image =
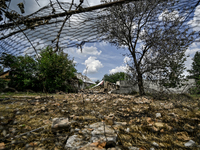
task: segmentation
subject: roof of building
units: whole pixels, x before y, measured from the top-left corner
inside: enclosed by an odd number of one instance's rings
[[[6,71],[1,73],[0,72],[0,76],[2,76],[8,73],[9,72],[11,71],[9,70]]]
[[[90,79],[86,76],[85,76],[80,73],[75,73],[75,74],[77,78],[82,80],[83,82],[93,84],[97,84],[95,82]]]

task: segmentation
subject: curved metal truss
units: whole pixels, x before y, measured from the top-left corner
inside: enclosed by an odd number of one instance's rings
[[[123,0],[118,2],[114,2],[110,4],[105,4],[88,8],[85,8],[81,3],[78,5],[73,4],[64,2],[57,2],[53,4],[51,3],[32,14],[27,16],[20,16],[16,19],[11,19],[7,22],[1,21],[0,24],[0,32],[1,30],[0,39],[0,53],[8,53],[16,55],[22,55],[26,54],[33,55],[37,54],[40,50],[47,46],[51,46],[55,48],[56,52],[60,46],[63,49],[76,46],[80,47],[87,42],[92,42],[101,41],[102,39],[98,33],[98,20],[102,17],[106,17],[105,13],[99,13],[103,12],[105,7],[108,7],[114,4],[120,4],[128,0]],[[194,12],[195,8],[199,5],[199,1],[197,0],[192,1],[188,0],[184,0],[179,2],[177,6],[173,6],[178,9],[176,10],[181,9],[180,13],[185,13],[186,15],[185,24],[194,16]]]

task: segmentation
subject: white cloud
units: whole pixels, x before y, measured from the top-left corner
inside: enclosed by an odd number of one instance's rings
[[[196,52],[197,51],[199,51],[200,47],[200,43],[196,42],[191,45],[190,46],[187,50],[186,52],[186,56],[187,55],[193,56]]]
[[[199,51],[200,47],[200,43],[196,43],[198,42],[194,43],[187,49],[187,50],[185,54],[186,54],[186,56],[190,55],[189,56],[185,62],[186,69],[183,74],[185,75],[189,75],[190,74],[186,71],[192,68],[191,67],[193,60],[192,59],[197,51]]]
[[[200,31],[200,18],[199,20],[200,16],[200,6],[197,6],[195,10],[193,19],[188,22],[188,24],[192,26],[195,31]]]
[[[163,19],[163,21],[167,19],[171,20],[172,21],[173,21],[177,18],[179,17],[179,12],[177,11],[170,12],[167,10],[166,10],[162,12],[161,15],[160,14],[158,18],[161,22]]]
[[[116,68],[109,70],[109,73],[112,74],[118,72],[127,72],[128,68],[128,65],[123,65],[126,64],[130,61],[131,61],[131,58],[130,58],[126,56],[125,56],[124,60],[124,64],[120,66],[117,66]]]
[[[68,48],[66,48],[63,50],[65,53],[74,54],[76,52],[76,48],[72,47]]]
[[[102,63],[98,60],[97,61],[96,57],[94,57],[90,56],[87,60],[86,59],[84,63],[83,63],[86,67],[86,69],[84,69],[83,74],[97,73],[99,69],[103,67]]]
[[[99,45],[103,47],[106,46],[108,46],[108,43],[103,41],[104,42],[100,42]]]
[[[103,52],[102,51],[98,51],[97,49],[98,48],[93,46],[87,47],[88,46],[83,46],[82,51],[82,53],[80,49],[77,49],[77,53],[80,54],[82,54],[86,56],[87,55],[99,55]]]
[[[77,61],[73,60],[73,63],[76,64],[77,64]]]
[[[108,73],[113,74],[117,72],[126,72],[127,67],[125,66],[119,66],[118,68],[118,66],[115,68],[108,71],[110,72]]]
[[[130,60],[132,59],[127,56],[125,56],[124,61],[125,65],[126,64],[130,61],[132,61]]]
[[[100,4],[100,0],[87,0],[90,6],[99,5]],[[86,4],[88,3],[86,2],[85,2]]]

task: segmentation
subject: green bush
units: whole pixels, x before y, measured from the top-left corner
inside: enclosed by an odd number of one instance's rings
[[[6,87],[7,83],[8,82],[2,79],[0,79],[0,91],[4,89]]]
[[[96,85],[94,84],[91,85],[86,87],[86,89],[90,89],[91,88]]]
[[[73,64],[73,60],[70,60],[68,54],[66,54],[61,51],[54,53],[52,48],[51,47],[47,47],[47,48],[41,51],[40,56],[42,56],[37,59],[33,58],[27,55],[23,56],[15,56],[8,54],[3,53],[1,57],[2,63],[2,65],[7,69],[12,71],[9,74],[9,78],[10,80],[8,84],[9,87],[14,88],[19,91],[25,91],[28,89],[38,92],[40,91],[47,92],[51,93],[57,91],[71,92],[75,92],[77,91],[75,87],[73,86],[72,79],[76,77],[74,73],[76,72],[75,65]],[[0,80],[0,86],[2,83],[2,88],[5,82],[1,81]]]
[[[41,57],[42,58],[38,59],[38,64],[39,76],[42,82],[43,86],[43,91],[53,93],[51,92],[55,92],[55,90],[67,92],[74,92],[75,88],[71,85],[71,81],[75,76],[74,72],[75,73],[76,71],[74,63],[73,65],[73,60],[70,60],[68,54],[66,54],[61,51],[54,53],[52,48],[50,47],[48,47],[45,49],[40,53]]]
[[[3,54],[1,58],[3,60],[2,62],[5,67],[9,70],[11,70],[8,77],[11,80],[8,82],[8,86],[16,89],[17,90],[21,91],[25,89],[29,89],[38,90],[39,85],[38,87],[39,80],[37,83],[37,78],[35,75],[37,71],[37,63],[34,59],[27,55],[23,56],[15,56],[8,54]]]
[[[200,75],[198,80],[196,80],[196,86],[191,88],[189,92],[191,93],[189,94],[200,94]]]

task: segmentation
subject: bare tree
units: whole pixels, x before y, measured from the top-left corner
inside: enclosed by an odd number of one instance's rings
[[[162,71],[166,74],[171,63],[167,62],[172,60],[177,56],[182,56],[181,59],[185,59],[183,54],[188,46],[193,42],[193,37],[194,33],[190,33],[187,25],[183,24],[185,14],[179,14],[179,12],[173,8],[175,1],[168,2],[161,0],[155,0],[151,1],[143,0],[145,1],[134,2],[121,5],[115,6],[111,8],[107,9],[107,13],[105,17],[99,22],[99,32],[106,41],[108,41],[118,47],[127,47],[129,51],[128,56],[132,58],[133,61],[131,67],[132,71],[136,73],[136,77],[140,95],[144,95],[145,93],[143,84],[143,80],[145,73],[156,74],[158,70]],[[178,61],[173,61],[177,63]]]

